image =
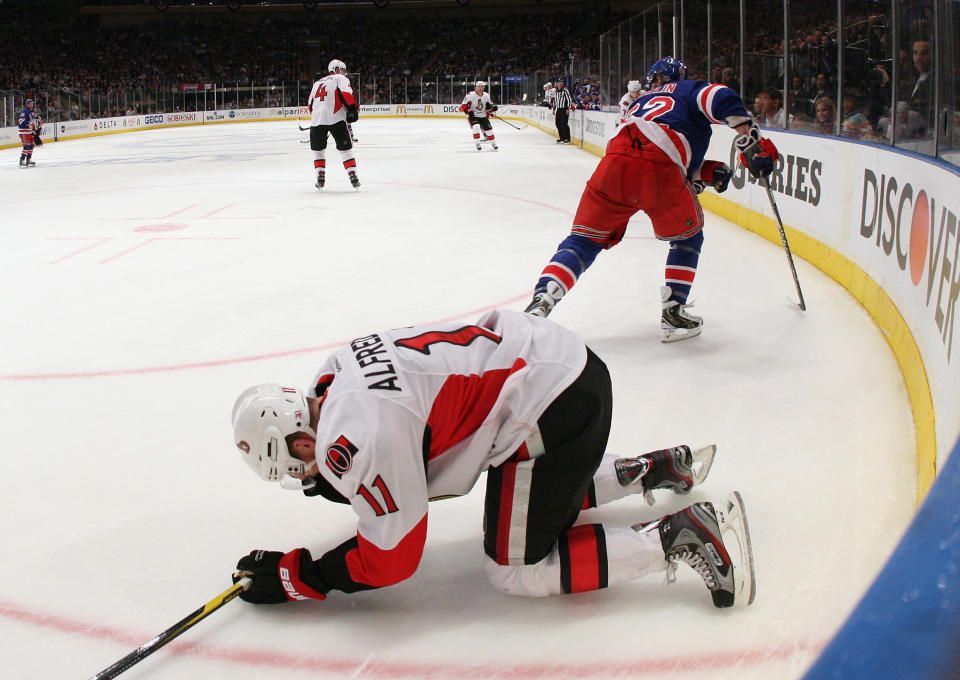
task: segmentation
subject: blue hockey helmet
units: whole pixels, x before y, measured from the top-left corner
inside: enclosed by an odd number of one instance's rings
[[[30,98],[29,98],[25,100],[25,105],[34,104],[36,104],[35,103],[34,99]]]
[[[687,68],[684,63],[671,56],[659,60],[654,63],[649,70],[646,77],[646,82],[648,89],[652,86],[655,76],[659,74],[664,82],[671,82],[685,80],[687,77]]]

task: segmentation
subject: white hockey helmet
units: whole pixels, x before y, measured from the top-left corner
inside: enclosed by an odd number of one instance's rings
[[[552,83],[551,82],[547,82],[543,87],[544,90],[548,90],[552,87]]]
[[[487,83],[487,82],[482,80],[478,80],[475,84],[475,87],[486,87]]]
[[[300,433],[315,439],[317,434],[310,426],[310,415],[307,400],[300,390],[271,383],[249,387],[236,400],[232,413],[235,443],[245,463],[265,481],[282,481],[285,476],[301,478],[305,471],[305,463],[291,456],[287,443],[287,436]]]
[[[329,62],[328,67],[328,71],[331,73],[335,72],[336,69],[340,69],[341,71],[346,72],[346,67],[345,63],[338,59],[334,59]]]
[[[638,92],[642,91],[642,87],[641,83],[637,80],[632,80],[628,82],[628,91],[634,92]]]

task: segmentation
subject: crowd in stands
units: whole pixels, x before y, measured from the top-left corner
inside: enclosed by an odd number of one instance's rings
[[[229,13],[212,22],[169,17],[130,27],[102,27],[96,15],[44,16],[43,4],[34,12],[21,12],[22,5],[0,5],[0,89],[38,98],[48,120],[195,108],[199,99],[171,94],[187,83],[218,83],[223,107],[296,105],[305,99],[305,88],[330,57],[345,59],[361,103],[449,101],[463,93],[443,90],[443,75],[546,74],[545,79],[565,78],[577,108],[594,110],[615,105],[623,92],[603,92],[595,72],[580,71],[581,78],[568,76],[571,56],[577,65],[598,63],[600,34],[631,17],[588,8],[561,13],[457,16],[414,14],[400,20],[368,11],[309,13],[269,16],[254,23],[230,20]],[[760,124],[848,136],[872,141],[891,137],[892,119],[896,118],[896,140],[928,136],[931,126],[929,73],[932,53],[924,4],[901,24],[898,103],[892,113],[890,8],[867,0],[853,0],[844,6],[844,101],[837,102],[839,57],[835,0],[808,0],[790,5],[789,89],[783,93],[783,11],[781,3],[750,3],[745,21],[746,72],[740,74],[739,0],[712,0],[711,63],[707,64],[707,41],[697,33],[706,25],[705,3],[686,3],[684,58],[692,77],[723,83],[742,92]],[[223,86],[234,91],[228,99],[223,96]],[[420,86],[433,77],[436,85]],[[643,73],[630,75],[642,81]]]
[[[0,4],[0,89],[39,97],[41,91],[60,90],[79,94],[66,109],[45,111],[47,118],[92,116],[106,111],[126,110],[123,100],[110,95],[121,92],[171,91],[184,83],[214,83],[229,87],[310,81],[331,57],[346,60],[349,71],[360,75],[355,84],[361,103],[420,101],[419,76],[430,74],[504,74],[562,70],[572,55],[579,59],[598,49],[595,36],[626,17],[590,9],[551,14],[491,16],[473,15],[468,22],[457,16],[411,15],[409,19],[385,18],[376,12],[306,12],[249,23],[222,19],[215,22],[191,22],[165,15],[162,20],[132,27],[102,27],[95,15],[43,16],[42,9],[29,13],[11,11]],[[280,103],[278,94],[264,92],[232,100],[234,105],[268,106],[267,96]],[[283,104],[296,104],[297,90],[286,89]],[[409,93],[403,89],[403,78],[417,80]],[[23,48],[26,35],[29,49]]]
[[[839,60],[838,25],[834,0],[808,0],[790,5],[791,32],[788,68],[790,86],[784,94],[783,8],[780,3],[750,4],[746,25],[745,102],[762,125],[835,135],[839,124],[840,135],[869,141],[918,139],[930,136],[932,121],[929,90],[932,51],[928,37],[930,29],[929,6],[919,5],[901,19],[901,46],[898,52],[900,90],[896,96],[897,139],[890,139],[892,34],[888,5],[864,1],[846,3],[844,21],[844,75],[843,102],[838,101]],[[714,1],[712,55],[709,81],[725,83],[740,92],[739,63],[739,14],[734,2]],[[694,42],[687,60],[693,71],[706,72],[706,50],[703,44]]]

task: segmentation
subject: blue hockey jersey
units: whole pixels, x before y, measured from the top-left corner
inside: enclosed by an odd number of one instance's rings
[[[20,132],[26,132],[31,131],[35,128],[33,124],[34,116],[30,108],[25,108],[19,113],[18,120],[18,128]]]
[[[727,123],[729,118],[735,126],[750,121],[749,116],[738,94],[725,85],[708,83],[704,81],[687,80],[667,83],[640,96],[629,111],[623,122],[637,125],[646,137],[660,148],[688,174],[700,169],[712,135],[711,124]],[[626,125],[622,125],[618,132],[622,132]]]

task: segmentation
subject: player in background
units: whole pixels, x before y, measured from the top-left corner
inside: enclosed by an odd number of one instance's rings
[[[636,80],[631,80],[628,84],[626,93],[619,102],[618,115],[616,125],[618,127],[623,124],[629,112],[636,100],[643,92],[642,87],[640,82]]]
[[[481,80],[476,82],[474,91],[467,93],[459,109],[467,115],[472,132],[477,151],[481,151],[481,131],[483,135],[483,141],[490,143],[495,152],[498,148],[488,115],[496,111],[498,106],[492,103],[490,96],[484,90],[487,82]]]
[[[22,146],[22,150],[19,161],[20,168],[36,166],[36,162],[31,159],[36,141],[36,134],[38,117],[33,113],[35,105],[34,99],[27,99],[24,107],[18,115],[18,131]]]
[[[546,317],[601,252],[621,242],[629,219],[641,209],[651,218],[655,237],[669,242],[664,285],[661,289],[661,341],[669,342],[696,337],[701,333],[703,320],[686,310],[703,242],[703,214],[697,195],[709,186],[720,192],[726,191],[731,175],[730,167],[718,161],[703,160],[712,133],[711,124],[725,123],[739,133],[734,142],[741,161],[754,176],[769,176],[779,155],[771,140],[763,138],[736,91],[724,85],[686,79],[686,66],[669,56],[654,63],[647,75],[648,92],[638,98],[607,144],[606,152],[583,192],[570,235],[562,241],[536,284],[533,300],[524,311]]]
[[[310,145],[314,156],[314,166],[316,173],[316,186],[319,190],[324,188],[326,164],[325,155],[328,134],[332,135],[353,189],[359,189],[360,184],[356,171],[356,163],[348,124],[358,120],[358,107],[348,79],[344,62],[335,59],[329,62],[327,75],[318,78],[313,85],[308,101],[308,109],[311,114]]]
[[[348,593],[401,583],[417,570],[427,536],[429,501],[467,494],[485,471],[486,490],[483,537],[485,571],[493,584],[507,593],[534,597],[594,590],[666,570],[669,581],[678,561],[686,562],[704,579],[716,607],[750,604],[755,591],[748,529],[740,496],[734,492],[718,506],[704,501],[642,525],[575,524],[581,510],[629,496],[663,489],[683,494],[706,479],[716,449],[679,446],[624,459],[605,453],[611,420],[612,392],[608,368],[575,334],[551,321],[505,309],[484,314],[475,325],[451,322],[389,330],[353,340],[327,358],[309,384],[308,394],[275,384],[258,385],[241,393],[232,410],[235,443],[243,459],[262,479],[351,506],[359,519],[356,533],[315,561],[307,547],[286,552],[255,550],[239,560],[234,580],[251,575],[253,584],[240,598],[259,604],[325,598],[332,589]],[[302,525],[307,520],[289,517],[280,521]]]
[[[544,94],[542,104],[552,110],[553,109],[556,96],[556,89],[550,81],[543,85]]]

